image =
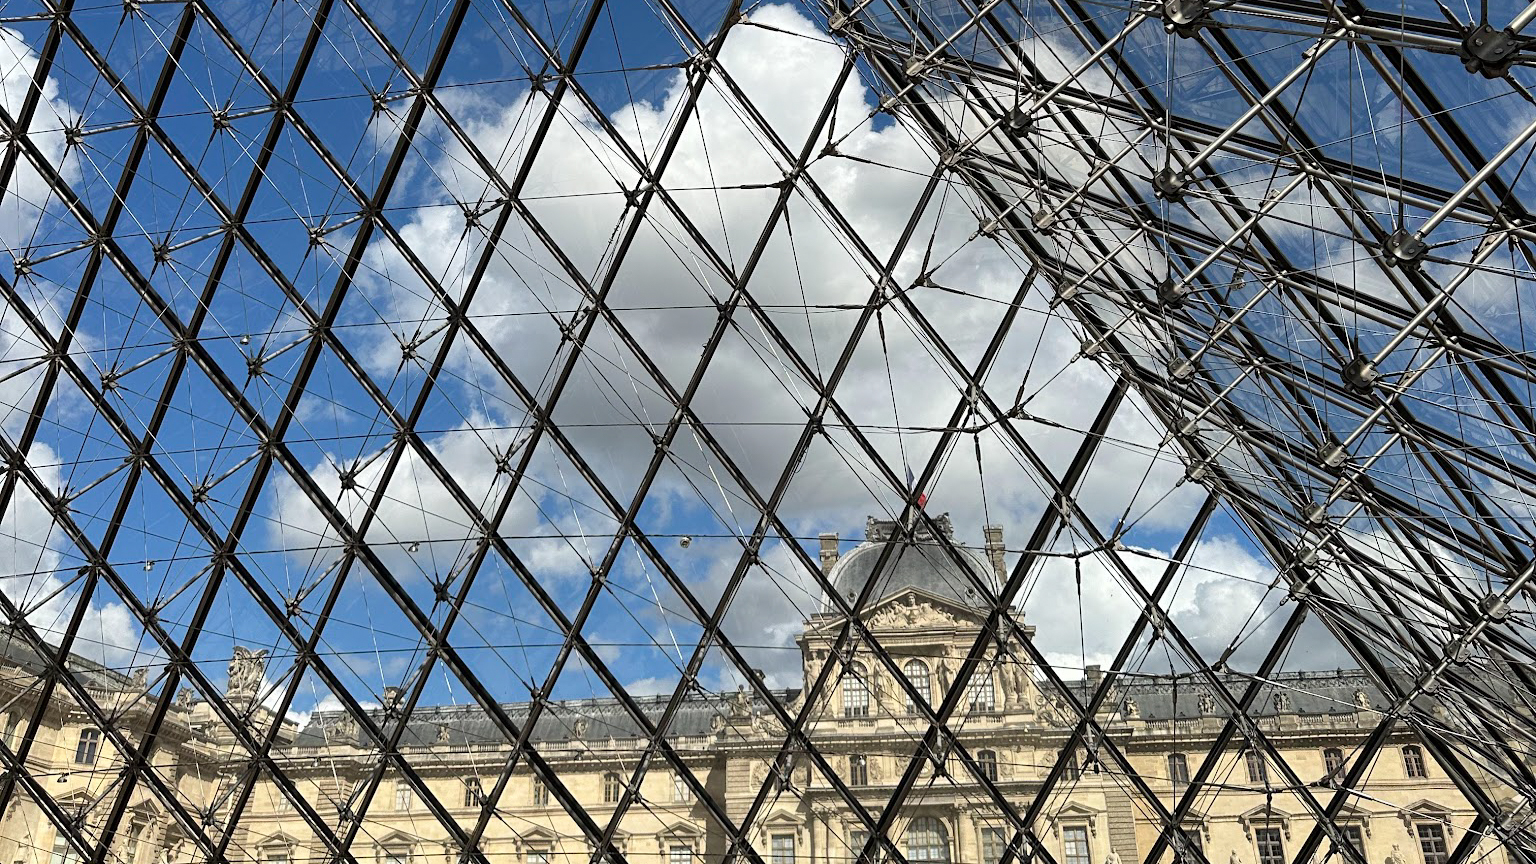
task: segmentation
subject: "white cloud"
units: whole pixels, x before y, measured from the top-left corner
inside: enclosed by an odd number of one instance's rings
[[[809,195],[796,194],[746,287],[797,351],[823,373],[830,369],[873,285],[871,274]],[[608,305],[675,388],[685,388],[731,288],[657,201],[613,278]],[[707,88],[662,180],[701,232],[738,269],[762,230],[785,168],[720,87]],[[754,319],[738,310],[691,406],[764,495],[777,480],[815,396]],[[613,241],[635,174],[576,100],[568,98],[541,149],[522,199],[579,272],[596,285],[611,275]],[[903,311],[892,305],[862,338],[836,396],[891,465],[920,471],[939,434],[891,429],[945,426],[961,392]],[[542,399],[574,347],[562,335],[588,301],[527,225],[511,221],[469,309],[473,320],[511,370]],[[946,188],[919,221],[917,240],[896,266],[898,284],[909,287],[927,260],[937,282],[963,295],[918,287],[909,295],[957,354],[970,364],[980,355],[1024,275],[1002,247],[975,236],[978,217],[965,193]],[[1004,409],[1022,392],[1030,414],[1049,422],[1010,421],[1057,473],[1066,467],[1112,381],[1094,361],[1080,358],[1081,334],[1051,314],[1033,289],[985,384]],[[593,328],[553,416],[621,502],[627,502],[673,409],[606,323]],[[833,136],[843,157],[822,156],[810,171],[879,259],[888,256],[919,198],[933,158],[900,123],[876,126],[871,95],[854,81],[838,94]],[[751,13],[764,27],[734,28],[720,62],[795,152],[799,149],[843,60],[842,51],[792,8],[767,5]],[[1125,514],[1133,533],[1183,528],[1200,494],[1172,451],[1156,451],[1163,431],[1128,398],[1084,483],[1080,502],[1106,530]],[[459,411],[428,443],[475,500],[490,501],[505,487],[495,473],[495,453],[519,441],[531,419],[465,339],[459,339],[439,387]],[[448,316],[391,246],[377,241],[368,253],[349,327],[338,332],[381,380],[397,374],[403,342],[432,357]],[[419,180],[426,199],[400,226],[400,236],[451,296],[461,298],[486,241],[455,202],[485,207],[498,196],[466,150],[450,141]],[[962,435],[930,490],[930,511],[950,511],[967,542],[977,543],[983,521],[1005,524],[1015,544],[1027,536],[1049,497],[1008,439],[991,431],[979,437],[986,487],[979,486],[972,440]],[[834,529],[855,538],[866,514],[898,510],[901,498],[872,471],[851,436],[833,428],[810,448],[779,511],[798,534]],[[581,576],[585,565],[554,536],[585,531],[590,558],[600,558],[612,527],[595,495],[582,491],[572,465],[545,446],[536,455],[504,533],[550,537],[527,544],[540,576]],[[750,531],[756,516],[715,458],[684,429],[648,500],[643,530],[725,535]],[[777,686],[798,681],[800,660],[788,645],[817,594],[810,576],[782,554],[770,572],[750,574],[728,628]],[[467,545],[469,520],[414,457],[408,457],[390,488],[368,539],[386,544],[416,537]],[[503,178],[515,175],[546,97],[523,93],[507,99],[453,94],[451,108]],[[1187,582],[1177,612],[1212,646],[1262,601],[1264,591],[1212,577]],[[680,117],[683,79],[680,74],[661,100],[617,107],[610,118],[637,150],[653,147]],[[283,487],[278,535],[290,550],[336,542],[292,486]],[[1097,592],[1090,654],[1111,653],[1129,624],[1107,576]],[[707,548],[720,557],[687,577],[708,603],[723,587],[740,547],[700,542],[689,555],[697,563]],[[318,484],[353,518],[362,515],[358,495],[341,490],[336,468],[352,464],[334,449],[331,462],[313,467]],[[1261,566],[1236,543],[1206,550],[1212,568],[1245,574]],[[1075,624],[1041,628],[1041,644],[1064,658],[1078,638]],[[639,598],[623,598],[631,613],[664,630],[684,625]],[[1150,273],[1161,264],[1139,244],[1126,251],[1127,263]],[[1064,45],[1030,45],[1067,68],[1080,61]],[[394,548],[385,558],[407,574],[422,567]],[[358,473],[358,491],[374,490],[377,460]],[[1084,173],[1063,144],[1059,169]],[[1057,609],[1039,620],[1076,621]],[[364,448],[350,458],[367,462],[376,450]]]
[[[0,520],[0,588],[48,642],[58,643],[82,598],[78,557],[65,554],[71,544],[52,516],[23,483],[19,483]],[[48,352],[9,303],[0,310],[0,434],[6,434],[12,446],[29,414],[45,367],[37,361]],[[159,662],[158,653],[144,643],[130,610],[100,586],[83,614],[72,648],[73,653],[122,672]],[[16,259],[38,238],[41,225],[58,203],[46,181],[26,159],[19,159],[6,187],[0,191],[0,251]],[[51,76],[44,81],[28,138],[67,181],[78,174],[74,159],[66,158],[63,129],[76,119],[77,112],[60,97],[58,82]],[[32,76],[39,59],[17,32],[0,26],[0,106],[15,120],[32,86]],[[57,337],[63,323],[53,300],[58,287],[26,276],[13,280],[14,287],[51,335]],[[58,494],[65,489],[60,454],[44,441],[33,441],[26,460],[44,488]],[[83,334],[75,339],[76,350],[89,342]],[[54,393],[55,404],[70,398],[61,392]]]

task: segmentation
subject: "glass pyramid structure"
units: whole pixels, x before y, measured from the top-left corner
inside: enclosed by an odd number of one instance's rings
[[[1536,399],[1524,299],[1535,287],[1536,5],[1189,0],[974,0],[746,3],[739,0],[275,0],[271,2],[3,0],[0,30],[0,858],[26,864],[227,862],[961,862],[1065,864],[1449,864],[1536,861]]]

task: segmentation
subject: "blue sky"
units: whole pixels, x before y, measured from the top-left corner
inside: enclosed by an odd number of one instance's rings
[[[654,207],[622,265],[612,274],[613,229],[637,174],[598,118],[567,97],[521,195],[538,225],[512,218],[469,311],[490,348],[531,393],[546,397],[573,348],[560,334],[583,313],[580,286],[535,236],[546,231],[591,285],[613,276],[609,305],[672,388],[686,387],[728,287],[717,261],[739,270],[766,221],[784,166],[726,89],[707,89],[662,180],[711,249],[700,248],[677,218]],[[478,348],[459,339],[415,426],[433,458],[408,455],[383,485],[394,427],[341,357],[325,349],[285,437],[296,465],[358,527],[368,494],[385,491],[366,536],[413,600],[441,621],[433,584],[460,578],[475,547],[474,522],[431,471],[436,460],[472,502],[493,512],[507,489],[497,461],[529,457],[526,479],[509,504],[500,534],[568,616],[575,614],[616,527],[600,496],[547,437],[530,445],[531,415]],[[481,165],[515,176],[548,98],[529,91],[523,65],[537,50],[478,5],[448,61],[438,95],[474,148],[429,117],[385,209],[399,244],[375,233],[333,331],[370,382],[403,415],[427,386],[424,363],[440,346],[447,315],[433,291],[463,298],[500,195]],[[277,418],[310,337],[305,319],[264,268],[270,265],[313,309],[323,308],[355,237],[357,207],[320,154],[291,126],[282,134],[246,221],[269,262],[240,247],[231,255],[200,331],[203,348],[267,422]],[[236,579],[209,584],[210,548],[146,476],[118,521],[108,560],[178,639],[205,593],[213,597],[194,655],[216,684],[235,644],[271,649],[270,681],[283,684],[293,653]],[[872,290],[871,268],[822,204],[802,189],[776,226],[747,287],[809,366],[826,374]],[[959,397],[955,381],[913,322],[894,307],[861,337],[837,397],[890,465],[920,473]],[[777,482],[815,393],[757,322],[738,315],[692,406],[761,493]],[[629,503],[672,410],[660,385],[604,322],[588,337],[552,416],[618,501]],[[978,233],[975,200],[947,184],[918,219],[918,237],[895,271],[905,286],[925,271],[953,291],[919,291],[915,301],[961,357],[974,363],[1025,275],[1017,253]],[[372,190],[393,146],[410,87],[355,20],[338,10],[298,98],[308,127],[358,188]],[[839,95],[830,133],[837,152],[816,160],[811,173],[877,258],[888,253],[917,202],[932,157],[856,78]],[[1120,522],[1138,576],[1153,580],[1201,500],[1157,426],[1133,398],[1119,412],[1080,498],[1106,533]],[[1022,398],[1032,419],[1010,421],[1058,472],[1068,462],[1110,381],[1034,286],[986,384],[1002,406]],[[698,436],[682,431],[637,519],[671,566],[708,606],[724,587],[757,514]],[[200,23],[165,103],[162,126],[226,204],[238,200],[272,115],[261,88]],[[627,147],[648,162],[678,118],[686,47],[642,4],[611,4],[577,75]],[[127,257],[184,321],[195,313],[222,238],[217,214],[158,145],[149,147],[115,232]],[[732,33],[721,62],[792,151],[805,139],[842,61],[842,48],[797,7],[765,4]],[[260,440],[204,372],[184,369],[157,437],[156,458],[221,536],[237,522]],[[700,631],[654,566],[624,542],[584,633],[623,682],[642,692],[669,692]],[[121,272],[107,266],[92,284],[71,351],[135,435],[147,428],[174,360],[173,338]],[[307,634],[335,583],[340,544],[289,469],[277,465],[258,491],[238,548],[247,566]],[[72,46],[56,62],[32,137],[98,218],[108,211],[132,132],[122,103]],[[1251,661],[1277,627],[1274,572],[1224,513],[1214,521],[1171,605],[1176,618],[1213,657],[1234,642]],[[497,697],[520,702],[556,657],[559,634],[507,564],[492,557],[477,576],[452,640]],[[1043,650],[1066,672],[1113,655],[1138,608],[1103,557],[1051,558],[1020,595]],[[58,381],[28,458],[45,485],[68,493],[76,520],[94,544],[109,536],[129,451],[74,383]],[[984,522],[1003,524],[1016,551],[1046,504],[1043,486],[1005,437],[991,431],[943,453],[928,509],[953,514],[960,541],[979,546]],[[16,288],[56,338],[89,264],[83,231],[25,166],[0,207],[5,253],[31,270]],[[857,542],[866,516],[898,512],[903,502],[846,432],[832,429],[808,451],[778,512],[813,556],[819,530]],[[331,608],[321,651],[360,699],[401,684],[424,656],[416,631],[378,583],[354,565]],[[799,683],[800,659],[791,639],[820,600],[814,581],[776,537],[764,547],[726,621],[726,633],[778,687]],[[55,622],[79,601],[81,554],[31,495],[19,492],[5,514],[10,595],[38,608],[33,621]],[[76,19],[141,101],[148,97],[176,9],[150,5],[134,20],[105,9]],[[123,670],[160,660],[121,601],[102,585],[91,599],[80,650]],[[306,20],[284,3],[265,13],[233,9],[228,24],[277,87],[286,79]],[[18,441],[41,375],[39,346],[14,308],[4,316],[5,436]],[[38,24],[3,30],[5,107],[14,114],[44,32]],[[420,70],[442,23],[399,10],[374,21]],[[572,662],[554,690],[559,697],[607,695],[590,671]],[[463,687],[438,667],[423,699],[463,703]],[[332,702],[316,677],[307,675],[292,706],[299,713]],[[553,12],[537,25],[554,44],[569,45],[572,18]],[[705,668],[705,686],[730,689],[738,678],[714,656]],[[718,4],[682,4],[706,34],[719,22]],[[1072,49],[1045,36],[1032,49],[1070,67]],[[1319,663],[1345,662],[1319,633],[1312,650]],[[1085,545],[1062,533],[1052,547],[1066,553]],[[65,130],[78,125],[90,134],[67,148]]]

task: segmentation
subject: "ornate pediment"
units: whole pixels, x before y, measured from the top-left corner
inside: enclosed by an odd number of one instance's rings
[[[280,830],[263,838],[255,845],[262,849],[283,849],[292,850],[297,848],[300,841],[296,837]]]
[[[1447,838],[1452,837],[1451,809],[1440,803],[1429,799],[1421,799],[1398,810],[1398,815],[1404,826],[1410,833],[1414,830],[1413,825],[1418,821],[1429,821],[1444,823]]]
[[[870,630],[922,629],[972,625],[977,623],[974,614],[965,612],[959,606],[917,589],[909,589],[882,602],[869,611],[864,617],[865,624]]]
[[[1280,827],[1285,838],[1289,841],[1291,833],[1291,814],[1271,805],[1258,805],[1239,815],[1239,821],[1243,828],[1245,838],[1252,842],[1254,827]]]
[[[1048,818],[1051,830],[1053,836],[1058,836],[1061,824],[1086,824],[1091,836],[1097,836],[1101,811],[1079,802],[1074,801],[1066,804]]]

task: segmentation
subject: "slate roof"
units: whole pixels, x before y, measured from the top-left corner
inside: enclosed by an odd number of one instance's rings
[[[980,582],[995,593],[999,587],[990,563],[982,551],[955,542],[955,550],[963,560],[959,561],[935,538],[925,532],[909,538],[892,523],[871,519],[866,531],[867,540],[840,557],[829,575],[830,581],[845,599],[853,601],[870,580],[884,547],[893,547],[878,575],[872,599],[877,602],[909,588],[915,588],[964,606],[979,606],[982,600],[974,586]],[[945,517],[940,524],[947,529],[948,521]],[[830,611],[830,604],[824,606],[824,611]]]
[[[560,701],[551,703],[539,718],[531,736],[532,742],[543,743],[582,740],[590,742],[644,738],[641,728],[616,698]],[[402,747],[494,744],[506,741],[493,720],[477,706],[417,707],[400,742]],[[730,714],[730,698],[712,695],[685,700],[671,722],[669,737],[711,735],[714,716]],[[345,716],[341,711],[315,712],[292,743],[293,747],[316,747],[341,743],[332,736],[329,743],[324,728]],[[635,701],[643,713],[654,722],[663,713],[669,696],[636,697]],[[513,703],[502,706],[510,718],[521,726],[529,714],[529,703]],[[774,692],[784,702],[798,695],[798,689]],[[361,746],[371,746],[359,729],[352,741]],[[377,722],[383,719],[382,709],[369,712]],[[766,711],[759,699],[755,710]]]
[[[1289,714],[1302,715],[1351,714],[1356,711],[1355,693],[1364,693],[1372,709],[1386,710],[1392,702],[1362,669],[1346,669],[1284,673],[1271,677],[1271,684],[1248,713],[1255,718]],[[1135,699],[1142,720],[1158,720],[1199,717],[1198,695],[1205,687],[1202,681],[1185,677],[1176,680],[1165,675],[1128,681],[1116,702],[1122,705],[1125,698]],[[1223,674],[1218,676],[1234,695],[1240,696],[1251,680],[1243,675]],[[1391,673],[1400,690],[1412,690],[1413,677],[1403,669]],[[1429,714],[1440,702],[1432,696],[1424,695],[1414,700],[1414,706]],[[1093,686],[1088,680],[1069,683],[1080,700],[1086,701]],[[1503,683],[1486,676],[1482,685],[1513,698],[1515,694]],[[1276,705],[1275,695],[1283,692],[1290,702],[1283,711]],[[1229,713],[1219,701],[1211,716],[1226,717]]]
[[[32,675],[41,675],[47,671],[49,664],[47,660],[39,655],[21,636],[8,627],[0,627],[0,665],[9,668],[18,668]],[[69,670],[88,687],[105,690],[118,689],[126,686],[132,681],[129,677],[93,661],[72,653],[67,660]]]
[[[1249,713],[1253,717],[1273,716],[1282,713],[1307,715],[1356,713],[1354,694],[1358,691],[1364,692],[1374,708],[1386,707],[1387,701],[1378,688],[1359,670],[1296,673],[1273,677],[1276,684],[1268,688]],[[1159,677],[1138,678],[1126,683],[1122,698],[1134,699],[1144,720],[1199,718],[1198,693],[1208,688],[1198,679]],[[1218,676],[1234,695],[1240,695],[1251,682],[1246,677],[1228,674]],[[1079,699],[1086,701],[1094,685],[1086,680],[1070,683]],[[1290,706],[1283,712],[1278,709],[1273,698],[1277,692],[1289,696]],[[1217,708],[1210,716],[1226,717],[1228,713],[1218,699]]]

